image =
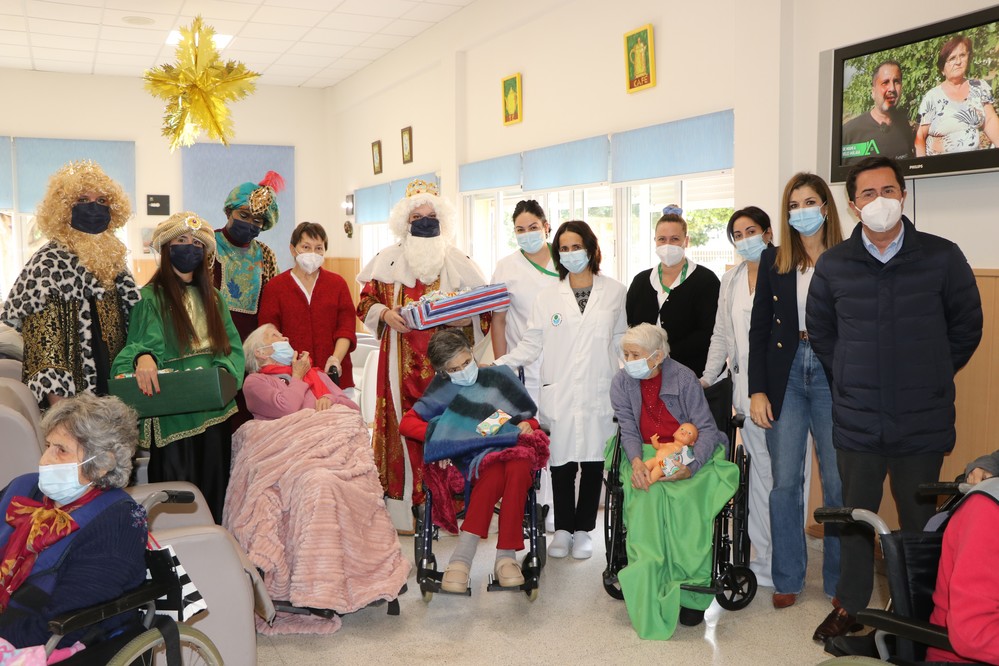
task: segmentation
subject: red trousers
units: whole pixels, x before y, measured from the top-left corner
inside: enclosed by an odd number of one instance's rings
[[[503,550],[520,550],[524,548],[522,524],[528,491],[533,481],[533,476],[530,462],[525,460],[516,460],[507,462],[497,462],[488,467],[474,483],[461,530],[486,538],[496,503],[502,499],[499,516],[499,530],[497,548]]]

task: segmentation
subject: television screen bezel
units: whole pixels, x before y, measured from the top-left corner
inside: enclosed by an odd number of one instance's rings
[[[852,166],[842,164],[842,139],[843,85],[844,63],[854,58],[952,33],[957,33],[988,23],[999,23],[999,5],[905,31],[837,49],[833,53],[832,121],[831,126],[830,182],[844,182]],[[965,152],[912,158],[898,161],[906,178],[917,178],[999,170],[999,147]],[[919,104],[919,100],[908,99],[908,105]],[[903,96],[905,87],[903,72]]]

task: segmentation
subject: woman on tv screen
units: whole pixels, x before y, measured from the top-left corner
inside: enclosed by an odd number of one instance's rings
[[[925,94],[919,107],[919,124],[915,140],[915,152],[917,157],[982,149],[980,131],[984,132],[993,147],[999,140],[999,121],[994,106],[994,97],[989,83],[983,80],[966,78],[973,53],[972,40],[962,35],[956,35],[943,45],[937,59],[937,66],[945,80]]]

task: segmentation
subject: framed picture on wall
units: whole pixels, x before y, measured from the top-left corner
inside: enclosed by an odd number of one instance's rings
[[[523,118],[522,78],[520,72],[502,79],[502,90],[503,96],[502,100],[504,125],[509,125],[521,122]]]
[[[653,32],[653,27],[650,23],[633,31],[626,33],[624,37],[625,62],[627,81],[627,92],[631,93],[648,88],[654,87],[656,83]]]
[[[412,126],[401,129],[402,163],[407,164],[413,162],[413,149]]]
[[[373,173],[376,175],[381,174],[383,170],[382,159],[382,151],[381,140],[376,140],[371,145],[372,157]]]

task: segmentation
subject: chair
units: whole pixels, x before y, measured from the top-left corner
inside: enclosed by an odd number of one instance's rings
[[[0,488],[6,487],[14,478],[27,473],[37,472],[40,458],[37,431],[19,411],[4,405],[0,405],[0,433],[4,433],[0,440],[0,461]]]
[[[19,382],[22,380],[22,362],[12,359],[2,358],[0,361],[0,377],[13,379]]]
[[[24,384],[17,380],[4,377],[0,377],[0,404],[12,408],[21,413],[34,428],[37,434],[37,438],[40,451],[44,451],[44,440],[40,428],[41,415],[38,403],[30,389]]]

